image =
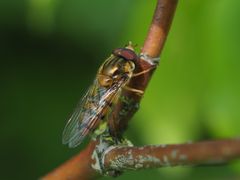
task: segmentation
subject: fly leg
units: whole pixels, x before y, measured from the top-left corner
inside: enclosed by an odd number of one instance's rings
[[[143,96],[144,92],[145,91],[137,89],[127,86],[123,87],[124,89],[135,93],[140,96]],[[132,77],[135,77],[143,75],[143,74],[147,73],[156,68],[156,66],[153,66],[149,68],[140,72],[133,74]]]
[[[156,66],[153,66],[149,68],[140,72],[136,73],[133,74],[132,77],[136,77],[144,74],[147,73],[156,68]]]
[[[123,89],[125,89],[125,90],[133,92],[140,96],[141,96],[145,93],[144,92],[143,90],[136,89],[128,86],[124,86]]]

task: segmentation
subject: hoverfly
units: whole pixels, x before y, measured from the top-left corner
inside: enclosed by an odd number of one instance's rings
[[[113,51],[110,57],[106,59],[99,69],[93,84],[89,89],[86,94],[81,100],[77,107],[68,121],[64,129],[63,134],[63,144],[68,144],[69,147],[74,147],[78,146],[87,135],[91,132],[97,128],[100,123],[104,118],[111,108],[111,104],[119,98],[121,90],[125,87],[133,75],[133,72],[135,68],[135,63],[138,58],[132,47],[130,43],[129,45],[124,48],[118,48]],[[138,93],[142,93],[141,91],[136,89],[132,89]],[[131,88],[127,89],[131,90]]]

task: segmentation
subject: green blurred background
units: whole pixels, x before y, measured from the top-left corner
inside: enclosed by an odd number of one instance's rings
[[[121,47],[130,40],[137,44],[141,47],[149,26],[156,1],[138,0],[124,0],[118,1],[106,0],[100,1],[78,0],[0,0],[0,40],[1,52],[0,77],[1,81],[0,96],[0,130],[1,134],[0,161],[0,179],[36,179],[54,168],[82,149],[88,142],[75,149],[69,149],[61,144],[61,134],[66,121],[78,101],[92,81],[99,66],[115,47]],[[210,139],[235,137],[239,136],[240,126],[240,80],[239,71],[240,63],[239,59],[240,47],[240,0],[186,0],[179,2],[170,33],[161,57],[161,62],[147,90],[139,111],[131,122],[126,135],[137,145],[151,144],[180,143]],[[236,179],[240,177],[240,163],[236,162],[228,165],[211,167],[188,167],[166,168],[133,172],[129,171],[117,179],[121,180],[134,179]]]

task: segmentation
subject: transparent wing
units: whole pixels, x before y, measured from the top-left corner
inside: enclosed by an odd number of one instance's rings
[[[115,85],[109,88],[102,87],[95,81],[92,87],[91,86],[86,94],[82,99],[74,111],[72,115],[66,125],[63,132],[63,144],[68,144],[70,148],[71,147],[75,147],[80,144],[86,135],[93,130],[100,119],[100,117],[105,115],[107,106],[110,104],[116,95],[120,90],[124,83],[124,81],[120,81]]]
[[[83,110],[82,108],[87,101],[88,96],[90,95],[90,90],[91,90],[90,88],[80,101],[77,106],[74,110],[65,127],[63,132],[62,141],[63,144],[68,144],[72,136],[78,131],[79,127],[79,118]]]

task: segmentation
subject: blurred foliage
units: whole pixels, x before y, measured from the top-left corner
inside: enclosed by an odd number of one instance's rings
[[[87,141],[80,147],[73,150],[61,145],[61,134],[67,118],[77,102],[91,83],[99,66],[115,47],[121,47],[130,40],[138,44],[140,49],[147,32],[156,1],[132,0],[111,1],[63,0],[1,0],[0,5],[0,31],[1,61],[0,72],[1,124],[0,128],[1,152],[1,172],[0,179],[36,179],[77,153],[86,145]],[[128,136],[136,145],[168,143],[180,143],[205,139],[224,138],[239,136],[240,128],[240,80],[239,71],[240,63],[239,59],[240,45],[240,21],[239,0],[194,0],[186,0],[179,3],[171,30],[162,55],[160,65],[153,78],[142,102],[140,111],[136,114],[127,132]],[[164,168],[156,170],[146,170],[135,172],[128,172],[116,179],[204,179],[236,179],[240,177],[239,162],[219,167],[192,167]]]

